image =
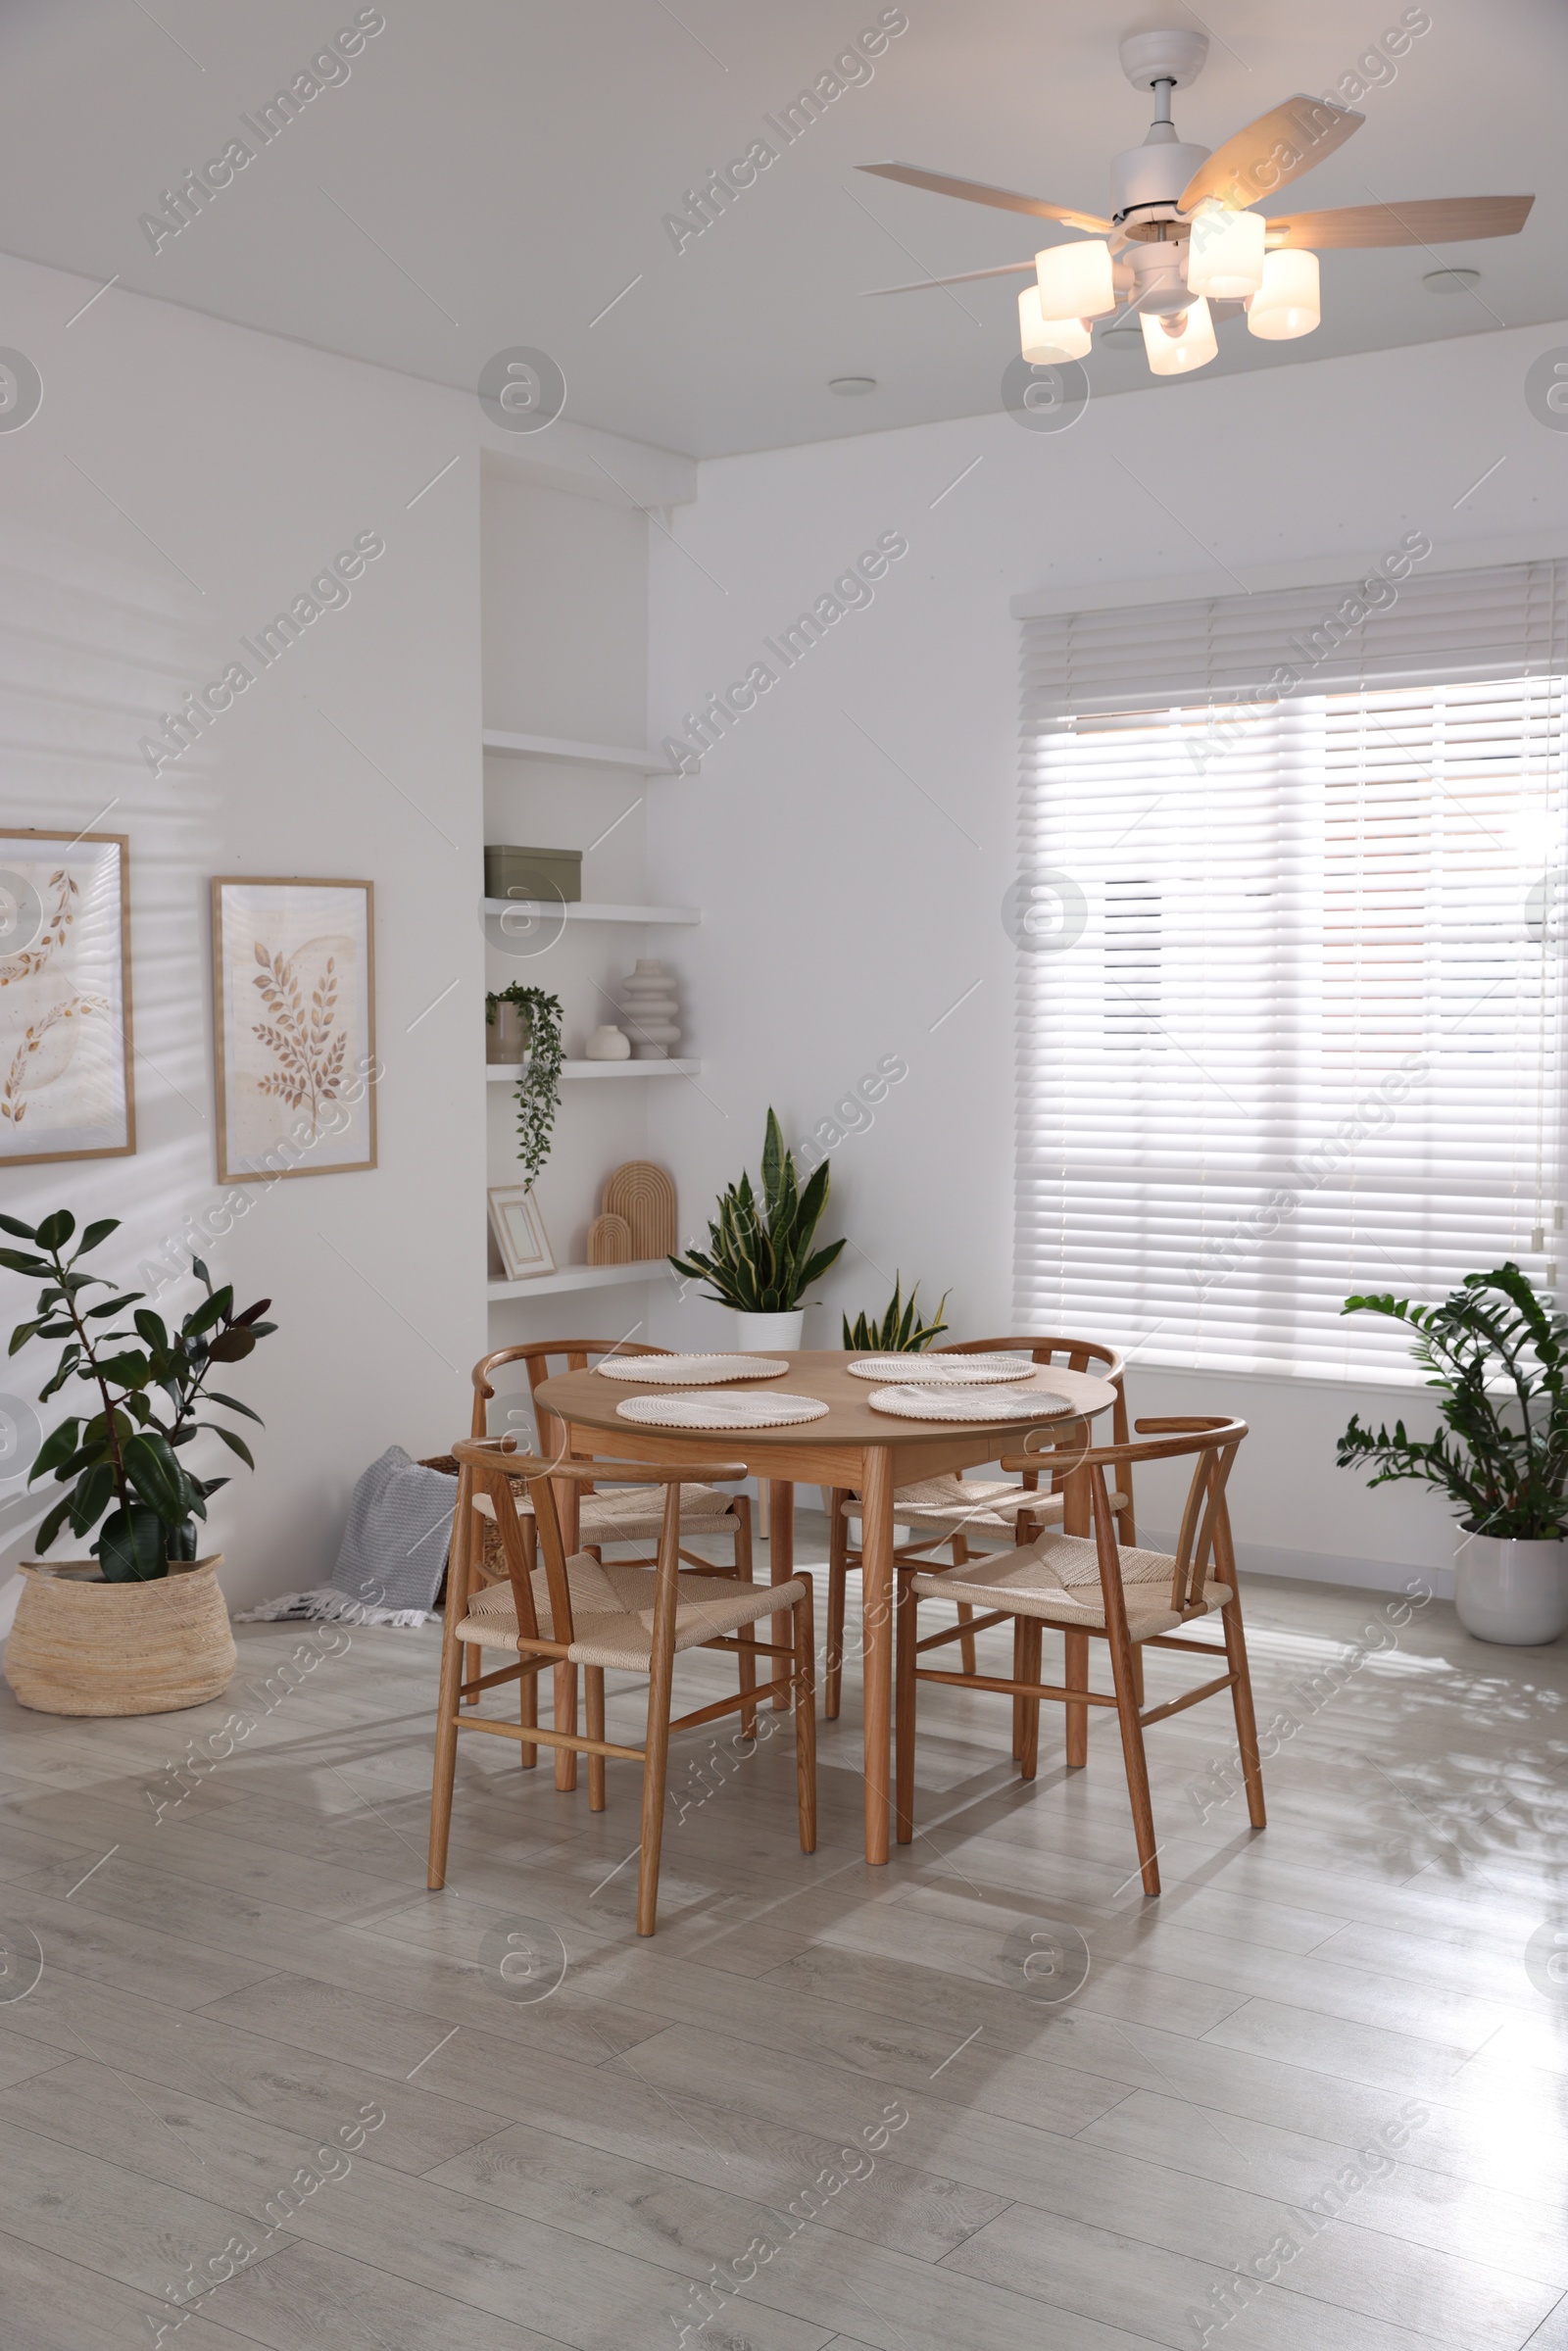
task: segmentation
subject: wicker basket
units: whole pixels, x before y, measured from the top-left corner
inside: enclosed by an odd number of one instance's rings
[[[150,1582],[103,1582],[90,1571],[72,1575],[35,1562],[21,1562],[24,1586],[5,1654],[5,1676],[21,1704],[58,1715],[104,1717],[149,1714],[194,1707],[220,1695],[235,1670],[237,1653],[217,1574],[220,1553],[193,1563],[173,1563],[168,1577]]]

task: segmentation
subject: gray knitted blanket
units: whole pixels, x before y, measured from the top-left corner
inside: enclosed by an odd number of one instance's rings
[[[429,1620],[445,1567],[458,1481],[455,1477],[415,1462],[401,1447],[393,1445],[362,1476],[355,1489],[336,1565],[328,1586],[281,1595],[236,1615],[237,1622],[333,1618],[371,1625],[420,1626]]]

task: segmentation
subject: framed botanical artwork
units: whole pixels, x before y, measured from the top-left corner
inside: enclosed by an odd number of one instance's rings
[[[212,885],[219,1182],[234,1184],[372,1168],[376,1163],[372,884],[368,882],[217,877]]]
[[[122,835],[21,830],[0,832],[0,1165],[133,1153],[134,1150],[127,838]]]
[[[492,1187],[488,1193],[490,1219],[507,1279],[516,1281],[556,1271],[555,1261],[538,1204],[530,1186]]]

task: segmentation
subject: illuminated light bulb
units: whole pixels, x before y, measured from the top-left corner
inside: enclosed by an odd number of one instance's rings
[[[1264,280],[1266,222],[1261,215],[1249,211],[1231,211],[1212,200],[1204,200],[1193,218],[1185,280],[1193,293],[1216,299],[1244,299],[1254,294]]]
[[[1042,316],[1048,319],[1090,319],[1110,314],[1116,307],[1112,263],[1108,244],[1102,239],[1046,248],[1036,254],[1035,262]]]
[[[1321,318],[1319,263],[1315,254],[1299,249],[1278,249],[1266,255],[1261,285],[1247,306],[1250,332],[1264,339],[1290,339],[1314,331]]]
[[[1092,336],[1088,325],[1077,317],[1054,319],[1043,317],[1038,287],[1029,285],[1018,296],[1021,347],[1024,360],[1035,365],[1051,365],[1085,357],[1092,347]]]
[[[1206,299],[1196,297],[1185,314],[1166,318],[1145,313],[1140,314],[1146,352],[1151,370],[1157,375],[1181,375],[1194,371],[1217,357],[1217,342]]]

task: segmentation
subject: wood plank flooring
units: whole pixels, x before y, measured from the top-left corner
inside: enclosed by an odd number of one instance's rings
[[[0,2340],[7,2351],[636,2351],[659,2343],[722,2351],[1568,2351],[1568,1645],[1513,1652],[1470,1641],[1445,1602],[1393,1621],[1384,1596],[1263,1581],[1247,1588],[1259,1724],[1276,1724],[1266,1833],[1249,1830],[1223,1703],[1188,1712],[1149,1734],[1164,1894],[1141,1895],[1114,1717],[1093,1716],[1089,1769],[1065,1772],[1059,1711],[1046,1710],[1038,1783],[1013,1778],[1004,1702],[922,1690],[916,1841],[880,1871],[862,1862],[858,1666],[820,1741],[821,1849],[799,1854],[787,1718],[747,1756],[702,1732],[674,1749],[658,1936],[634,1935],[637,1767],[611,1765],[606,1815],[486,1739],[461,1744],[449,1887],[423,1886],[438,1631],[363,1630],[279,1694],[303,1627],[238,1627],[241,1673],[226,1698],[190,1714],[87,1724],[29,1714],[0,1690]],[[533,1999],[494,1964],[507,1932],[566,1954],[558,1987]],[[1063,1999],[1022,1973],[1031,1935],[1088,1955],[1088,1977]],[[254,1728],[181,1798],[171,1769],[236,1713]],[[723,1659],[680,1661],[682,1704],[728,1687]],[[643,1684],[612,1685],[610,1736],[638,1737]],[[1152,1703],[1202,1675],[1188,1661],[1150,1658]],[[802,1552],[822,1558],[821,1523],[802,1514]]]

